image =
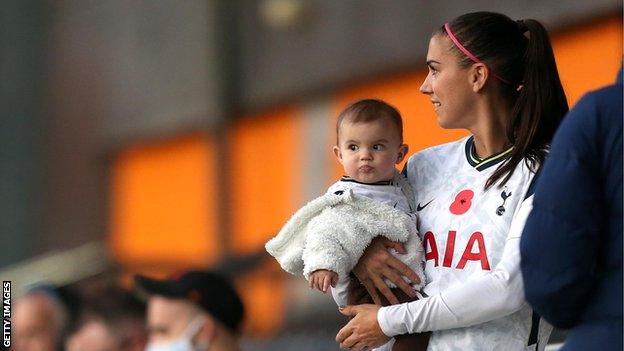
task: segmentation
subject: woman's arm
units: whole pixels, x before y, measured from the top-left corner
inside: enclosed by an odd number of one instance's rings
[[[494,269],[486,274],[473,277],[463,283],[450,288],[439,294],[416,301],[400,305],[384,307],[379,310],[378,319],[381,328],[386,335],[391,336],[408,333],[464,327],[492,320],[512,313],[518,310],[525,304],[523,292],[523,283],[520,271],[520,261],[519,242],[523,227],[532,206],[532,197],[529,197],[522,205],[512,222],[501,260]]]
[[[352,315],[357,315],[337,335],[336,339],[342,347],[360,349],[379,346],[389,337],[402,334],[465,327],[495,319],[515,312],[524,305],[523,284],[519,266],[520,261],[519,242],[523,227],[532,206],[532,197],[528,197],[512,222],[501,260],[497,266],[487,274],[476,277],[436,295],[408,303],[384,307],[371,305],[349,306],[347,311]]]
[[[404,246],[400,243],[395,242],[383,237],[376,237],[366,249],[356,265],[352,271],[360,281],[364,285],[376,304],[381,304],[379,292],[392,304],[399,304],[398,300],[385,283],[383,278],[386,278],[392,282],[408,295],[415,298],[414,289],[401,277],[406,276],[412,283],[419,284],[420,280],[416,273],[408,266],[389,253],[388,249],[391,248],[402,254],[406,253]]]

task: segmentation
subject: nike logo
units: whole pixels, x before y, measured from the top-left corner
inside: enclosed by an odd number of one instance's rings
[[[427,206],[433,201],[433,199],[431,200],[424,205],[422,206],[421,207],[420,202],[417,206],[416,212],[417,210],[418,212],[422,210]]]

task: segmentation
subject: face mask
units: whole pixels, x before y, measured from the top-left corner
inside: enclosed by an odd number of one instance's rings
[[[179,338],[170,342],[154,344],[155,343],[148,343],[145,351],[202,351],[193,346],[192,339],[201,329],[205,322],[204,317],[200,316],[189,323],[185,330]],[[202,345],[203,351],[207,351],[209,346],[206,341]]]

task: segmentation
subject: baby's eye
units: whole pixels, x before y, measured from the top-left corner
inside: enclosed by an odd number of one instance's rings
[[[371,148],[376,151],[380,151],[384,149],[384,145],[382,144],[376,144]]]
[[[348,149],[352,151],[356,151],[358,150],[358,146],[354,144],[350,144],[352,145],[348,145]]]

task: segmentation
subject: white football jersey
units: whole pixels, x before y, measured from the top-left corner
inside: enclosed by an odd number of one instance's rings
[[[403,177],[397,170],[395,176],[392,180],[378,182],[372,184],[362,183],[344,175],[340,180],[329,187],[327,193],[335,194],[337,192],[342,192],[347,190],[351,190],[355,193],[380,202],[385,204],[391,207],[399,209],[407,214],[411,215],[415,212],[405,195],[401,185],[396,178]]]
[[[430,148],[413,155],[406,166],[408,180],[414,190],[419,233],[425,249],[427,284],[424,291],[428,297],[411,303],[382,308],[378,315],[380,326],[389,335],[433,330],[428,350],[528,350],[543,349],[552,328],[538,318],[524,301],[522,281],[520,270],[519,240],[524,224],[532,205],[532,180],[534,175],[523,162],[518,165],[509,181],[502,187],[495,185],[484,191],[485,182],[510,153],[509,149],[483,160],[475,156],[472,136],[458,141]]]

